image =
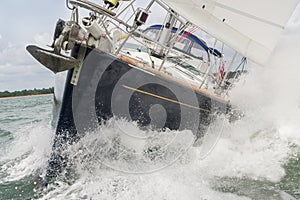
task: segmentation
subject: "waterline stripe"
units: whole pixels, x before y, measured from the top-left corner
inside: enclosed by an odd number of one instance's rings
[[[188,104],[181,102],[165,97],[158,95],[148,92],[134,88],[124,85],[122,85],[124,88],[134,91],[144,94],[154,97],[168,101],[174,103],[182,105],[188,107],[203,111],[208,112],[210,112],[210,110],[205,109],[201,108]]]

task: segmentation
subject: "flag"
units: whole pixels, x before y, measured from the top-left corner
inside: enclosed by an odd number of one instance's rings
[[[216,81],[219,85],[220,84],[223,78],[223,76],[225,71],[224,66],[224,62],[222,62],[222,64],[218,73],[217,74]]]

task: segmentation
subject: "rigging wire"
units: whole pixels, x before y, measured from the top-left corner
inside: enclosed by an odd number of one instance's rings
[[[245,66],[247,63],[247,58],[245,57],[244,56],[241,60],[241,62],[234,71],[235,73],[242,65],[242,72],[244,70]]]

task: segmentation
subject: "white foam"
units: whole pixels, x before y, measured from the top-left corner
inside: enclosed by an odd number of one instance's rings
[[[299,75],[300,71],[297,48],[286,49],[293,44],[289,39],[284,37],[272,59],[265,68],[255,67],[246,82],[242,82],[232,92],[232,102],[244,111],[245,117],[234,123],[225,123],[224,129],[217,143],[208,155],[204,156],[201,147],[188,148],[187,153],[177,158],[176,162],[168,165],[173,156],[165,156],[157,161],[158,165],[162,163],[168,167],[142,174],[125,173],[124,166],[127,170],[134,163],[123,160],[116,161],[109,157],[105,161],[109,163],[95,162],[103,153],[100,148],[103,141],[97,140],[98,135],[91,133],[79,143],[73,147],[73,157],[77,162],[75,168],[78,178],[73,185],[62,183],[46,194],[42,199],[79,199],[83,198],[90,199],[165,199],[169,200],[178,199],[214,199],[248,199],[248,198],[228,193],[224,193],[214,190],[212,183],[217,177],[245,177],[256,180],[268,180],[277,183],[284,175],[283,165],[291,152],[291,144],[300,145],[300,123],[299,119],[300,113],[300,94],[298,90],[300,83]],[[37,126],[32,125],[15,134],[15,140],[9,148],[5,157],[0,157],[1,161],[20,160],[11,166],[7,165],[6,171],[9,175],[6,179],[7,181],[19,179],[32,173],[40,168],[44,168],[51,148],[51,129],[47,126]],[[120,122],[118,126],[114,125],[102,127],[101,132],[109,136],[117,134],[121,127],[127,132],[132,130],[135,137],[145,133],[133,123]],[[121,138],[121,143],[128,146],[136,152],[135,156],[128,157],[129,161],[139,158],[140,163],[143,157],[142,153],[146,143],[140,143],[137,147],[126,138]],[[152,161],[144,160],[144,164],[138,165],[139,169],[147,169],[154,166]],[[186,135],[190,132],[168,131],[168,135]],[[175,149],[185,142],[181,143],[176,140],[170,152],[179,153]],[[165,145],[167,139],[160,142]],[[25,157],[20,157],[27,153]]]
[[[53,132],[51,128],[50,124],[34,123],[33,124],[27,125],[13,134],[14,140],[7,147],[4,151],[6,152],[0,159],[1,162],[6,163],[1,167],[2,171],[9,175],[0,181],[3,182],[18,180],[31,175],[36,174],[37,170],[45,169],[51,150],[51,143]]]

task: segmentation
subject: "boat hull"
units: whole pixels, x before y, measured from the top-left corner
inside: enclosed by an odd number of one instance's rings
[[[55,124],[56,128],[56,133],[53,148],[53,152],[50,160],[46,178],[50,180],[51,178],[56,176],[66,165],[65,156],[62,155],[65,148],[66,144],[72,144],[84,136],[86,132],[95,129],[100,125],[112,118],[134,121],[142,128],[161,130],[169,129],[174,130],[191,130],[197,138],[201,137],[204,133],[206,127],[208,126],[216,112],[221,113],[225,113],[229,106],[223,101],[195,90],[187,83],[177,82],[171,78],[169,79],[154,70],[150,71],[142,68],[131,65],[116,57],[100,51],[88,49],[82,67],[78,81],[76,86],[70,83],[73,76],[74,69],[68,71],[65,82],[65,86],[62,101],[56,101],[55,112],[57,116]],[[74,49],[72,54],[75,58],[78,50]]]

